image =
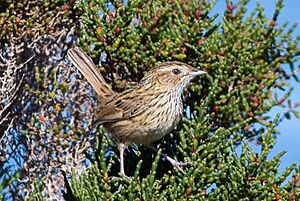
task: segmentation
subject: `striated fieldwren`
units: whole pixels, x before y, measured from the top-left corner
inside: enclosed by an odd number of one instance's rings
[[[205,71],[197,70],[186,64],[178,61],[169,62],[165,62],[156,66],[148,72],[138,85],[121,93],[117,93],[112,90],[110,85],[105,81],[90,57],[78,47],[68,50],[68,58],[90,83],[99,96],[100,100],[98,111],[94,117],[94,125],[102,124],[106,131],[112,135],[119,143],[120,165],[120,174],[126,177],[124,170],[124,161],[123,157],[125,148],[133,143],[138,144],[142,144],[155,151],[157,149],[151,143],[160,139],[171,131],[178,123],[182,115],[183,107],[181,95],[184,89],[188,87],[191,80],[197,76],[205,74]],[[186,166],[189,163],[184,163],[178,162],[166,155],[162,154],[172,165],[182,171],[182,167]]]

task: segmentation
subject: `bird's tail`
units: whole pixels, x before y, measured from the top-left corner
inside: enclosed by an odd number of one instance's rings
[[[95,65],[92,60],[84,51],[77,47],[73,47],[75,48],[69,49],[67,54],[69,59],[73,64],[79,70],[92,86],[97,93],[100,97],[101,100],[104,100],[114,95],[114,91],[112,90],[110,86],[104,79]]]

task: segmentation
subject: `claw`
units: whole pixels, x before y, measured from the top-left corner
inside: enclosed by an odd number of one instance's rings
[[[133,181],[132,180],[132,178],[124,174],[121,174],[121,176],[129,182]]]
[[[183,169],[182,168],[189,166],[194,166],[193,163],[189,162],[178,162],[172,158],[167,155],[163,153],[162,152],[162,156],[165,158],[175,167],[182,173],[184,173]],[[157,149],[157,148],[150,144],[146,144],[148,145],[144,145],[155,152],[159,151]]]
[[[190,162],[178,162],[170,157],[168,156],[166,156],[166,159],[176,168],[182,173],[184,173],[183,169],[181,169],[188,166],[192,166],[194,165]]]

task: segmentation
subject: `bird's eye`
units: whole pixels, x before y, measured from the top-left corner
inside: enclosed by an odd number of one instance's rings
[[[182,72],[178,69],[173,69],[172,72],[174,75],[177,75],[181,73]]]

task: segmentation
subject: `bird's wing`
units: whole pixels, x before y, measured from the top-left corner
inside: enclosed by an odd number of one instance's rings
[[[115,122],[118,121],[131,118],[140,114],[145,111],[148,107],[148,105],[147,101],[144,96],[139,95],[139,90],[135,91],[135,89],[132,90],[128,91],[127,91],[118,95],[110,102],[106,104],[102,105],[100,105],[98,112],[95,116],[95,118],[94,122],[97,123]]]

